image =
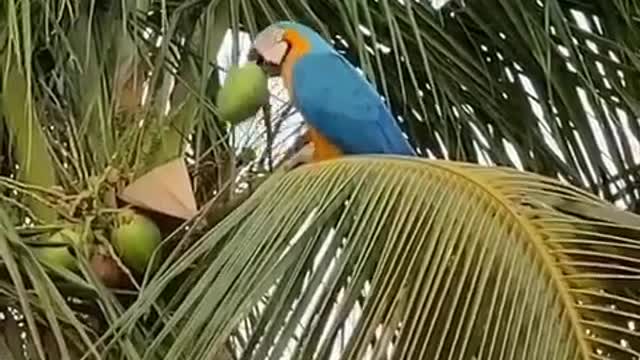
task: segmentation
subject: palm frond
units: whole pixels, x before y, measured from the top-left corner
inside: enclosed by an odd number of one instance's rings
[[[505,358],[514,354],[531,359],[563,359],[638,355],[640,342],[631,326],[640,310],[637,294],[628,291],[637,287],[637,265],[640,260],[639,227],[586,217],[576,208],[600,208],[611,213],[620,211],[591,195],[551,179],[506,168],[493,168],[443,161],[355,157],[301,168],[285,175],[275,175],[260,187],[258,192],[171,265],[167,264],[146,287],[144,294],[119,320],[124,330],[135,324],[171,283],[179,279],[182,284],[158,316],[158,331],[143,357],[204,359],[221,350],[231,335],[239,359],[318,358],[435,358],[440,359]],[[558,209],[573,203],[573,214]],[[160,346],[167,340],[171,345],[168,350]]]

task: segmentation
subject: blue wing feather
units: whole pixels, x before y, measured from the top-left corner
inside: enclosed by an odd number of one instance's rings
[[[333,53],[308,54],[300,58],[294,66],[292,76],[292,90],[295,104],[308,123],[347,154],[388,154],[411,155],[415,154],[387,107],[373,88],[357,70],[340,55]]]

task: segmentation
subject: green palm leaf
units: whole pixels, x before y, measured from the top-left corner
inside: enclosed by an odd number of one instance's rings
[[[144,295],[122,318],[132,325],[170,282],[180,276],[185,285],[161,312],[167,316],[159,321],[162,328],[146,352],[146,358],[162,354],[168,358],[205,359],[219,351],[233,333],[242,359],[279,359],[284,354],[301,359],[340,357],[354,359],[391,354],[391,358],[465,359],[476,358],[500,359],[515,356],[532,359],[598,358],[598,354],[637,355],[640,343],[626,321],[635,319],[640,309],[636,295],[627,292],[637,281],[637,265],[640,258],[639,228],[585,218],[583,213],[571,215],[557,209],[565,204],[620,212],[589,195],[554,180],[505,168],[490,168],[453,162],[356,157],[302,168],[268,180],[256,194],[148,284]],[[170,338],[170,350],[159,346]],[[188,268],[194,270],[181,277]]]

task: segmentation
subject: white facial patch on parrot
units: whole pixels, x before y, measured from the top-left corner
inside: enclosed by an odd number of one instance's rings
[[[283,39],[285,30],[277,27],[272,27],[266,29],[260,33],[259,33],[254,42],[254,47],[267,63],[279,65],[283,62],[288,50],[288,44]]]

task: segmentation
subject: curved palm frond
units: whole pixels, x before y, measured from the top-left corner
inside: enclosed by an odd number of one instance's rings
[[[146,350],[144,359],[162,355],[171,358],[207,359],[231,339],[239,359],[317,359],[409,358],[432,359],[511,358],[514,354],[529,359],[617,358],[640,355],[640,341],[633,325],[640,315],[640,302],[636,293],[640,255],[640,227],[587,218],[576,209],[598,209],[613,213],[621,211],[586,193],[552,179],[505,168],[493,168],[450,162],[397,158],[356,157],[304,167],[268,180],[253,196],[170,266],[166,264],[144,289],[144,294],[118,322],[129,330],[177,278],[180,283],[162,303],[153,342]],[[573,214],[558,210],[563,207],[573,209]]]

